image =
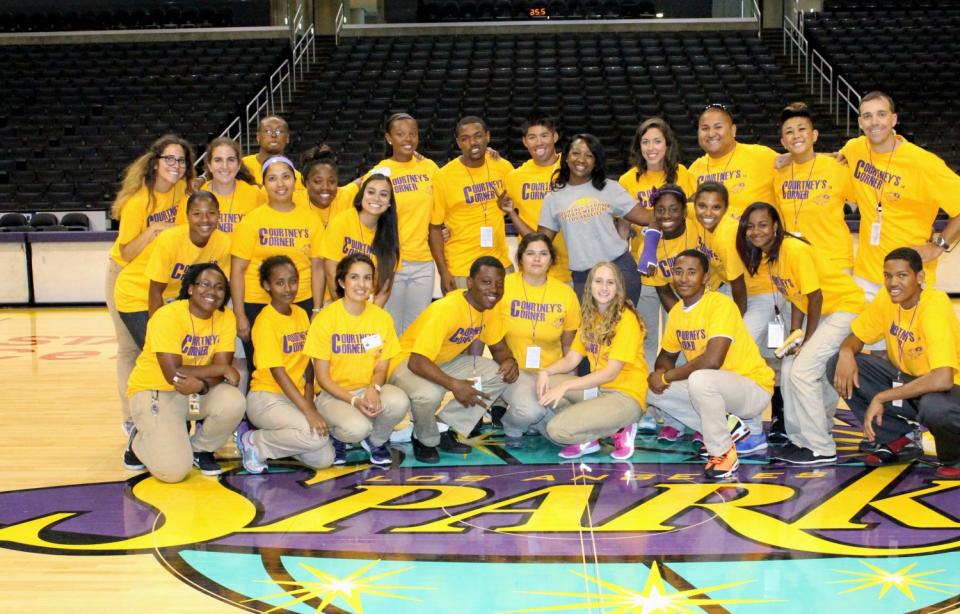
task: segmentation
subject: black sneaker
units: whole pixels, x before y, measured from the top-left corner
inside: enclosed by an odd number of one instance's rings
[[[340,466],[346,464],[346,458],[347,452],[345,443],[338,440],[331,435],[330,438],[334,448],[335,456],[333,464],[335,466]]]
[[[503,428],[502,419],[508,410],[505,406],[497,404],[490,407],[491,424],[494,428],[501,429]]]
[[[807,448],[798,446],[791,443],[769,454],[771,459],[778,460],[789,464],[810,466],[817,465],[825,465],[834,464],[838,461],[836,454],[828,456],[820,455]]]
[[[865,454],[871,454],[875,452],[879,449],[880,445],[876,440],[872,441],[864,439],[859,442],[858,447],[858,451]]]
[[[880,445],[873,453],[869,454],[865,457],[864,461],[867,466],[875,467],[898,463],[906,463],[921,457],[922,455],[922,450],[910,436],[904,435],[890,442]]]
[[[131,471],[141,471],[145,469],[145,465],[140,460],[135,453],[132,448],[133,441],[137,433],[136,427],[131,425],[131,426],[128,436],[128,443],[123,455],[123,461],[125,468]]]
[[[377,465],[390,465],[392,462],[392,456],[390,450],[385,443],[375,447],[368,438],[361,441],[361,445],[368,454],[370,462]]]
[[[216,461],[212,452],[201,451],[203,452],[193,452],[193,465],[200,470],[203,475],[212,476],[220,475],[223,471],[222,467]]]
[[[441,434],[439,448],[444,451],[455,454],[467,454],[473,450],[470,446],[459,441],[455,432],[451,430],[449,430]]]
[[[436,464],[440,461],[439,453],[436,447],[424,445],[415,438],[417,437],[411,437],[411,441],[415,458],[418,462],[430,464]]]

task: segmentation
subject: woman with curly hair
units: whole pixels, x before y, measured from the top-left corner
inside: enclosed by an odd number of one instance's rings
[[[141,350],[119,315],[114,297],[117,279],[122,269],[133,260],[163,231],[174,226],[178,204],[185,195],[194,176],[194,153],[190,144],[177,135],[167,134],[154,141],[146,151],[127,167],[118,193],[111,208],[111,217],[120,221],[117,238],[110,251],[105,284],[105,299],[115,330],[118,344],[116,366],[124,429],[128,434],[133,425],[126,393],[127,381]]]
[[[548,423],[546,428],[549,439],[566,446],[558,455],[566,460],[600,451],[599,438],[612,435],[614,447],[611,457],[618,460],[628,459],[633,455],[636,424],[646,405],[648,367],[643,355],[642,345],[645,329],[627,298],[623,279],[617,266],[610,262],[600,262],[589,271],[583,296],[581,325],[568,352],[559,360],[539,372],[536,386],[540,404],[559,412]],[[574,369],[584,357],[588,358],[592,370],[589,374],[579,377],[564,375]]]

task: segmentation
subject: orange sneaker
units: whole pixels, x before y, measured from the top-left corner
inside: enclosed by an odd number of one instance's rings
[[[704,470],[704,474],[707,479],[714,480],[726,479],[732,476],[739,466],[739,462],[735,445],[731,447],[726,453],[720,456],[710,456],[705,466]]]

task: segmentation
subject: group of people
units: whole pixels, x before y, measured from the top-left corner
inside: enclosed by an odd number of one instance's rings
[[[207,146],[204,178],[195,178],[191,145],[172,134],[159,139],[128,168],[112,212],[120,224],[107,275],[107,299],[118,337],[118,379],[128,440],[124,463],[167,481],[181,481],[194,465],[207,475],[221,471],[212,454],[234,434],[246,471],[260,474],[271,459],[294,458],[314,468],[346,462],[346,444],[360,444],[373,464],[391,464],[390,436],[409,416],[414,456],[422,463],[439,463],[440,453],[469,454],[465,441],[488,412],[503,427],[506,447],[523,447],[525,434],[543,434],[566,460],[597,453],[609,437],[614,460],[631,459],[638,428],[652,428],[663,442],[693,439],[705,460],[706,478],[734,477],[741,456],[762,454],[801,467],[837,462],[832,429],[840,395],[863,423],[865,463],[876,466],[919,457],[918,425],[927,425],[936,441],[940,477],[960,478],[960,326],[945,293],[934,289],[936,260],[960,240],[960,204],[951,200],[960,180],[940,159],[896,134],[897,111],[890,96],[874,91],[861,99],[859,123],[863,133],[835,153],[816,153],[817,131],[807,105],[792,103],[780,115],[783,152],[737,141],[734,118],[722,104],[706,105],[696,127],[704,155],[685,168],[671,127],[659,117],[640,123],[630,148],[632,168],[616,181],[607,178],[605,149],[593,134],[575,134],[560,148],[555,120],[532,114],[521,128],[530,159],[516,168],[488,147],[491,134],[481,117],[464,116],[454,130],[461,154],[441,168],[418,153],[418,122],[405,112],[384,122],[385,158],[357,180],[340,186],[335,154],[325,145],[309,149],[296,164],[285,153],[290,129],[281,117],[269,116],[258,126],[258,151],[243,158],[236,142],[219,137]],[[859,207],[861,218],[857,254],[843,215],[845,202]],[[520,236],[515,254],[508,247],[505,217]],[[250,389],[233,357],[240,338]],[[932,232],[940,208],[951,217],[941,232]],[[774,417],[767,431],[760,416],[770,406]],[[436,274],[443,297],[432,301]]]

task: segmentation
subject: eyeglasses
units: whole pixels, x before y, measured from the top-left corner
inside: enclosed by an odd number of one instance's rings
[[[279,137],[285,135],[285,130],[280,128],[271,130],[269,129],[264,129],[260,132],[267,136]]]
[[[163,155],[158,158],[163,160],[167,166],[171,167],[180,166],[186,166],[187,162],[186,158],[182,157],[178,157],[174,155]]]
[[[204,289],[213,289],[224,290],[226,286],[222,283],[210,282],[206,280],[202,280],[194,283],[194,285],[200,287]]]

